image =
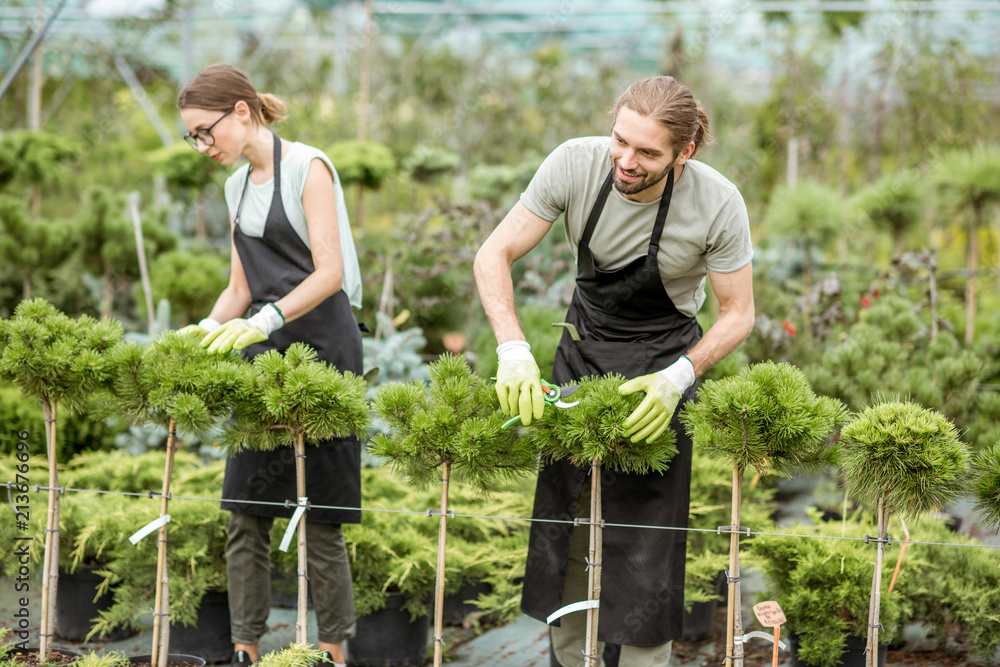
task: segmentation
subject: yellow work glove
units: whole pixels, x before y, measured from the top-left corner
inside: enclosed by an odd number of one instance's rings
[[[178,330],[178,333],[185,334],[192,334],[197,335],[199,338],[203,338],[210,333],[218,329],[221,325],[219,322],[211,318],[204,318],[197,324],[188,325]]]
[[[524,341],[509,341],[497,347],[498,363],[496,389],[502,411],[509,416],[520,414],[522,425],[529,426],[532,420],[542,418],[544,401],[540,380],[540,371],[530,351],[530,345]]]
[[[621,394],[628,395],[640,390],[646,392],[646,396],[637,408],[625,421],[626,434],[633,443],[645,439],[649,444],[659,438],[669,425],[683,392],[696,381],[692,363],[687,357],[683,356],[667,368],[655,373],[638,377],[624,383],[618,388]]]
[[[201,347],[207,347],[209,352],[227,353],[233,350],[241,350],[254,343],[265,341],[271,333],[281,327],[284,322],[283,316],[274,304],[267,304],[258,313],[247,319],[237,318],[222,324],[219,328],[205,336],[201,343]]]

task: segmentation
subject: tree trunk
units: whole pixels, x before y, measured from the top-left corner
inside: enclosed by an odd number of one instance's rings
[[[965,297],[966,301],[966,324],[965,341],[968,346],[973,343],[976,311],[976,274],[978,267],[978,232],[982,212],[979,206],[974,206],[971,226],[969,230],[968,251],[967,263],[970,274],[967,281]]]
[[[451,465],[450,461],[443,461],[442,466],[442,485],[440,511],[435,600],[434,635],[434,667],[440,667],[443,659],[443,615],[445,584],[445,551],[447,531],[448,501],[448,494]]]
[[[307,580],[306,520],[305,514],[300,519],[297,527],[298,583],[296,634],[296,643],[307,643],[307,595],[308,591]],[[305,462],[305,454],[304,435],[300,432],[297,436],[295,444],[296,484],[298,499],[300,503],[306,498]]]
[[[158,535],[157,570],[153,624],[153,639],[150,663],[153,667],[166,667],[169,636],[169,603],[168,599],[169,579],[166,562],[167,524],[159,526]],[[168,425],[168,438],[166,450],[166,460],[162,486],[160,517],[167,516],[174,457],[178,444],[176,438],[176,421],[171,419]]]
[[[592,462],[591,474],[590,536],[588,569],[589,575],[589,601],[599,601],[601,592],[602,556],[603,539],[602,532],[601,469],[601,461],[595,458]],[[588,610],[586,639],[587,647],[585,665],[589,667],[597,667],[601,662],[601,657],[598,653],[598,639],[599,607],[590,607]]]
[[[22,288],[22,294],[23,300],[27,300],[31,298],[31,290],[30,273],[26,271],[23,277]]]
[[[880,498],[878,505],[878,537],[875,568],[870,601],[868,640],[866,651],[866,667],[877,667],[878,657],[879,615],[881,596],[881,577],[885,543],[887,536],[888,513],[884,506],[884,498]]]
[[[742,638],[741,602],[739,598],[740,589],[739,582],[739,544],[740,514],[742,498],[742,490],[743,470],[734,462],[731,516],[732,515],[729,571],[727,576],[728,580],[727,634],[725,661],[725,667],[733,667],[735,658],[743,658]],[[738,645],[735,641],[737,634],[741,639]]]
[[[107,318],[111,318],[112,314],[114,287],[113,281],[109,270],[105,270],[103,277],[103,283],[100,315],[102,319]]]
[[[57,403],[43,398],[41,402],[45,422],[49,471],[49,490],[46,531],[45,536],[45,552],[43,562],[43,585],[41,602],[42,614],[39,635],[39,661],[48,662],[53,644],[58,578],[59,542],[59,498],[56,449],[57,441]]]

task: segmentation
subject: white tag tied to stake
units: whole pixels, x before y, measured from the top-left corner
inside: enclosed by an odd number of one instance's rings
[[[279,547],[282,552],[287,552],[299,521],[304,513],[308,501],[307,497],[299,497],[298,504],[294,513],[290,520]]]
[[[145,537],[170,521],[170,515],[166,514],[159,517],[137,531],[128,539],[134,546]]]
[[[547,617],[546,623],[550,624],[555,620],[565,615],[573,612],[585,610],[593,608],[599,608],[600,604],[600,600],[586,600],[578,602],[572,603],[557,610]]]
[[[766,640],[769,642],[773,643],[774,639],[773,635],[760,631],[752,631],[740,636],[734,637],[734,644],[745,644],[748,639],[755,638]],[[779,648],[783,650],[787,648],[785,642],[779,640],[778,644]]]

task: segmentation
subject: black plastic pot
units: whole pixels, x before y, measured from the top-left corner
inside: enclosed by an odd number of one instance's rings
[[[472,613],[480,611],[478,607],[466,600],[474,600],[482,594],[489,594],[492,590],[492,586],[487,582],[481,581],[467,582],[454,594],[445,596],[443,603],[443,621],[444,625],[462,626],[467,616]]]
[[[56,635],[61,638],[73,641],[82,641],[87,636],[100,612],[110,608],[113,603],[113,594],[109,592],[103,594],[95,600],[98,588],[104,578],[95,573],[99,566],[87,566],[75,573],[60,572],[56,600]],[[130,636],[135,633],[131,628],[125,627],[94,638],[103,641],[116,641]]]
[[[847,636],[846,641],[845,651],[836,667],[865,667],[865,649],[868,641],[864,638],[853,636]],[[814,667],[809,663],[802,661],[798,658],[798,644],[797,637],[793,634],[789,639],[792,659],[791,663],[792,667]],[[879,644],[877,667],[884,667],[886,662],[887,644]]]
[[[167,663],[189,663],[198,667],[204,667],[206,661],[202,658],[197,656],[178,653],[168,653],[167,658]],[[145,654],[141,655],[128,657],[129,663],[136,664],[149,663],[151,658],[151,654]]]
[[[171,623],[169,643],[170,650],[179,654],[187,654],[201,657],[207,662],[212,663],[229,661],[233,653],[233,645],[231,639],[230,618],[227,593],[223,591],[211,590],[205,593],[200,606],[196,623],[194,627]]]
[[[359,665],[367,667],[417,667],[423,663],[427,652],[429,632],[429,617],[424,615],[411,623],[409,613],[402,609],[406,595],[398,592],[389,592],[386,596],[386,608],[357,619],[356,637],[347,640],[347,657],[349,665]]]
[[[685,610],[683,614],[683,627],[681,639],[688,641],[701,641],[710,637],[712,633],[717,608],[720,603],[719,599],[706,602],[697,602],[692,604],[691,612]],[[724,604],[728,596],[728,588],[725,572],[720,572],[715,582],[715,594],[721,596]]]

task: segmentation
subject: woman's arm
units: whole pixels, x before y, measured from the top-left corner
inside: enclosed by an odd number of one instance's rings
[[[290,292],[275,303],[282,314],[286,323],[304,315],[334,294],[341,290],[343,282],[343,269],[337,212],[337,199],[331,172],[320,158],[311,160],[305,183],[302,198],[315,271]]]

